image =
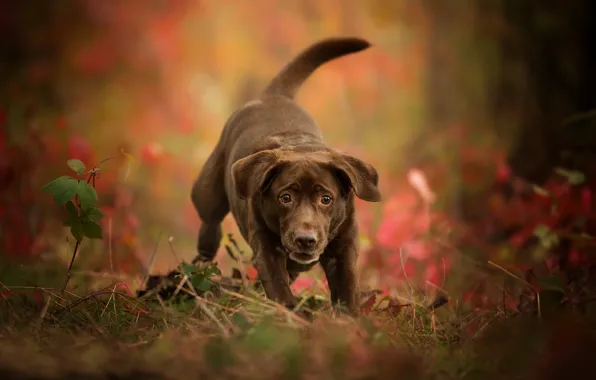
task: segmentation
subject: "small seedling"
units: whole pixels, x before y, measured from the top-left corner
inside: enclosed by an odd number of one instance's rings
[[[221,272],[215,262],[203,268],[200,268],[192,264],[182,263],[181,266],[182,271],[188,278],[194,288],[199,291],[203,292],[207,292],[211,290],[213,284],[211,280],[213,276],[221,276]]]
[[[105,214],[96,206],[98,197],[95,187],[95,181],[99,172],[104,169],[98,166],[86,171],[86,166],[81,160],[71,159],[67,161],[68,167],[74,172],[76,176],[61,176],[51,181],[42,187],[42,191],[51,194],[56,204],[66,209],[68,216],[62,225],[70,227],[70,231],[76,242],[68,269],[63,289],[68,285],[72,266],[76,257],[79,247],[84,238],[95,239],[102,239],[103,233],[100,221]],[[134,158],[127,153],[121,152],[127,161],[127,176]],[[101,162],[100,165],[105,162],[116,157],[111,157]]]

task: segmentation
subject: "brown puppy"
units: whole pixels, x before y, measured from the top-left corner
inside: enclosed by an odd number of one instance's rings
[[[327,147],[315,122],[293,99],[300,86],[317,67],[330,60],[365,49],[370,46],[368,42],[355,38],[333,38],[318,42],[301,53],[274,78],[258,100],[250,102],[231,115],[214,150],[206,162],[192,190],[192,200],[202,221],[198,239],[198,261],[212,261],[222,238],[220,223],[230,210],[233,214],[243,236],[252,248],[254,261],[260,279],[268,297],[292,308],[297,302],[290,289],[290,284],[300,272],[308,270],[317,262],[321,263],[327,278],[334,306],[341,302],[352,314],[358,313],[359,293],[356,270],[358,247],[357,228],[354,217],[354,195],[366,201],[377,202],[381,200],[377,171],[370,165],[356,158],[342,154]]]

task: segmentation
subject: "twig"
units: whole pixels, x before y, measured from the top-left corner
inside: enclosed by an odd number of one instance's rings
[[[541,316],[541,308],[540,295],[538,291],[528,282],[520,277],[511,272],[495,263],[489,260],[488,263],[493,266],[501,270],[512,277],[520,281],[525,284],[534,292],[536,296],[537,306],[537,312],[539,319]]]
[[[407,274],[405,270],[405,266],[404,262],[403,257],[402,247],[400,247],[399,252],[400,257],[400,261],[405,280],[407,285],[408,285],[410,292],[410,302],[412,302],[414,295],[413,297],[414,292],[413,288],[409,281]],[[412,307],[412,326],[415,326],[416,313],[416,309]]]
[[[145,269],[145,277],[141,283],[144,287],[149,277],[149,274],[152,268],[157,252],[157,251],[162,235],[161,231],[156,242],[154,250]]]
[[[412,299],[413,297],[413,295],[414,291],[412,286],[409,281],[407,274],[405,270],[405,264],[404,264],[402,248],[400,246],[399,253],[400,257],[400,261],[405,280],[410,290],[410,295]]]
[[[110,268],[111,272],[114,273],[113,257],[112,246],[112,217],[109,217],[108,222],[108,249]]]
[[[77,240],[75,245],[73,254],[69,265],[67,270],[66,279],[64,284],[61,290],[65,290],[68,284],[71,277],[71,270],[79,248],[80,242],[81,241]]]
[[[16,312],[4,294],[4,293],[5,292],[1,293],[0,294],[2,297],[6,302],[10,310],[11,309],[14,315]],[[0,286],[4,287],[8,292],[9,292],[13,291],[3,283],[0,280]]]
[[[175,260],[179,263],[181,262],[177,256],[174,249],[173,244],[173,236],[170,236],[168,239],[168,243],[170,247],[172,255],[173,255]]]
[[[225,245],[225,248],[230,256],[235,260],[239,267],[239,269],[241,273],[241,279],[243,284],[244,290],[244,294],[247,295],[248,293],[249,285],[246,268],[243,263],[241,259],[240,259],[235,255],[233,253],[231,249],[228,245]]]
[[[212,320],[213,320],[220,330],[225,338],[229,338],[229,332],[217,318],[209,308],[203,303],[203,298],[199,296],[191,282],[187,281],[188,285],[194,294],[196,302],[204,313]],[[185,275],[186,279],[189,278]]]
[[[112,290],[110,297],[107,302],[100,315],[100,317],[103,316],[103,315],[107,309],[109,305],[111,300],[114,299],[114,307],[115,305],[115,295],[114,293],[118,284],[115,284]]]
[[[266,306],[270,309],[280,311],[284,314],[289,315],[290,317],[304,326],[309,326],[310,323],[297,315],[282,305],[266,298],[259,300],[253,299],[249,297],[236,292],[231,291],[224,288],[219,289],[224,293],[255,304],[263,306]]]
[[[56,313],[58,315],[62,313],[66,312],[72,309],[78,305],[96,296],[101,294],[105,294],[105,291],[109,288],[113,286],[113,284],[110,284],[110,285],[98,291],[92,293],[84,297],[79,299],[71,304],[70,306],[66,307],[62,310],[60,312]]]
[[[239,248],[239,246],[231,233],[228,234],[228,239],[233,245],[237,252],[240,253],[241,256],[244,256],[244,252]]]

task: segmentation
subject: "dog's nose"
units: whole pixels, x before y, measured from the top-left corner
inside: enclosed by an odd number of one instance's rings
[[[294,239],[296,244],[302,249],[309,249],[313,247],[316,243],[317,241],[316,236],[314,232],[306,232],[300,231],[302,232],[297,232]]]

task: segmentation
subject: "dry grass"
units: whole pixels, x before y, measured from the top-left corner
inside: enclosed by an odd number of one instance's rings
[[[448,306],[432,312],[417,306],[403,308],[396,316],[386,312],[374,312],[357,320],[333,316],[325,307],[310,301],[304,303],[316,309],[314,322],[306,320],[265,299],[262,294],[253,291],[243,294],[225,289],[216,296],[207,294],[203,297],[192,295],[183,301],[165,300],[153,294],[142,299],[133,298],[110,279],[75,275],[69,291],[59,291],[63,276],[46,266],[24,268],[3,266],[0,275],[3,291],[0,304],[0,374],[3,379],[100,378],[121,379],[139,377],[151,379],[185,378],[292,379],[395,379],[505,379],[547,378],[579,369],[586,372],[594,366],[586,359],[596,345],[591,331],[576,322],[538,321],[535,317],[507,319],[498,310],[466,313]],[[41,305],[25,293],[32,291],[43,296]],[[193,292],[180,287],[180,292]]]

